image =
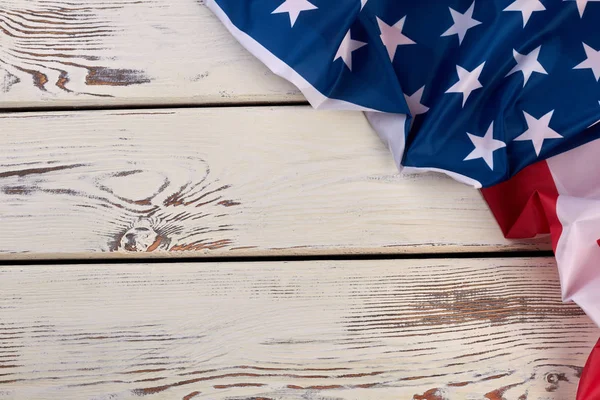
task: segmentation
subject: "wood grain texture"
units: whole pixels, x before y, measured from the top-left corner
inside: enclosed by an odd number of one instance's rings
[[[91,106],[134,104],[193,104],[247,102],[277,102],[300,101],[304,98],[295,87],[273,74],[238,44],[200,0],[87,0],[75,2],[68,0],[3,0],[0,4],[0,108],[18,107]]]
[[[549,249],[548,239],[517,241],[505,240],[478,191],[437,175],[398,175],[390,154],[360,113],[317,112],[306,106],[301,107],[69,112],[8,114],[0,117],[0,257],[77,257],[137,255],[142,256],[390,253],[521,250]]]
[[[0,268],[0,399],[203,399],[444,400],[448,399],[519,400],[573,399],[582,367],[600,332],[574,304],[562,304],[555,264],[551,259],[507,260],[466,259],[462,260],[416,260],[240,263],[86,265]]]

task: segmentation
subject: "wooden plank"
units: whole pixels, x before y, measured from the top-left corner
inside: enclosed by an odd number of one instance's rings
[[[308,262],[87,265],[22,267],[0,266],[0,399],[136,399],[353,399],[362,400],[421,399],[434,400],[457,399],[573,399],[583,365],[600,332],[575,305],[561,303],[556,266],[551,259],[457,259],[451,260],[322,261]]]
[[[266,255],[496,251],[549,249],[548,239],[516,241],[505,240],[478,191],[437,175],[399,175],[387,150],[361,113],[315,111],[307,106],[294,107],[28,113],[7,114],[0,117],[0,257],[82,257],[136,254],[140,256],[214,255]]]
[[[200,0],[87,0],[83,2],[68,0],[1,0],[0,9],[0,107],[99,106],[133,104],[196,104],[242,102],[279,102],[302,101],[303,97],[296,88],[273,74],[238,44]]]

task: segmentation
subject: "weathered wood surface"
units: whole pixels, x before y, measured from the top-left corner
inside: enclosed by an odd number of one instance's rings
[[[197,399],[332,399],[381,400],[414,399],[558,400],[573,399],[582,367],[600,332],[575,305],[561,303],[556,267],[551,259],[468,259],[458,260],[351,261],[194,264],[143,264],[0,267],[0,399],[9,399]]]
[[[303,97],[295,87],[274,75],[238,44],[200,0],[51,0],[1,0],[0,5],[0,107],[95,106],[133,104],[187,104],[302,101]]]
[[[532,250],[550,248],[547,239],[516,241],[505,240],[478,191],[437,175],[399,176],[388,151],[360,113],[316,112],[307,106],[292,107],[30,113],[0,114],[0,257],[79,257],[136,254],[144,256],[211,255],[326,254]]]

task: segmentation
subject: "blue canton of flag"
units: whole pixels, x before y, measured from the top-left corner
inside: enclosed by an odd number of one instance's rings
[[[380,136],[387,142],[399,167],[439,171],[477,187],[487,187],[506,180],[528,165],[566,151],[600,137],[600,85],[600,0],[209,0],[208,5],[241,43],[274,71],[299,87],[314,107],[363,110]]]

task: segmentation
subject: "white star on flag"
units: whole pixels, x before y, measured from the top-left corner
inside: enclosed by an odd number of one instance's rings
[[[335,56],[334,61],[341,58],[351,72],[352,70],[352,52],[368,44],[363,42],[362,42],[351,39],[351,34],[350,29],[346,34]]]
[[[486,133],[483,137],[477,136],[467,132],[468,136],[475,148],[463,161],[473,160],[482,158],[491,170],[493,171],[494,167],[493,153],[497,150],[506,147],[505,143],[499,140],[493,139],[493,121],[489,127]]]
[[[502,11],[517,11],[522,13],[523,23],[523,27],[525,27],[533,12],[537,12],[546,10],[543,4],[538,0],[516,0]]]
[[[314,10],[318,8],[307,0],[286,0],[279,7],[272,12],[272,14],[283,13],[288,13],[289,15],[291,26],[293,27],[298,17],[301,12],[310,10]]]
[[[415,44],[415,42],[403,34],[402,32],[406,18],[405,16],[392,26],[388,25],[377,17],[377,21],[381,33],[380,37],[387,50],[391,60],[392,62],[396,53],[397,46],[402,45],[406,45]]]
[[[600,0],[562,0],[565,1],[576,1],[578,10],[581,18],[582,17],[583,17],[584,12],[585,12],[588,2],[600,2]]]
[[[366,4],[368,0],[360,0],[361,2],[361,10],[363,9]]]
[[[463,96],[462,106],[464,106],[468,98],[473,91],[483,87],[479,80],[479,77],[484,67],[485,63],[484,62],[472,71],[468,71],[462,67],[458,65],[456,66],[458,77],[459,75],[459,81],[457,82],[444,93],[461,93]]]
[[[528,81],[534,71],[543,74],[547,74],[547,73],[543,66],[539,63],[538,59],[541,45],[527,54],[521,54],[513,49],[513,56],[517,64],[506,76],[508,76],[516,72],[522,72],[524,77],[523,86],[524,87]]]
[[[597,51],[591,47],[584,43],[583,44],[587,59],[573,68],[575,69],[588,69],[586,68],[592,69],[594,76],[598,82],[600,79],[600,51]]]
[[[564,137],[549,127],[549,124],[553,114],[554,110],[553,110],[538,119],[525,112],[523,112],[528,128],[529,129],[513,140],[518,141],[532,141],[536,155],[539,156],[544,142],[547,139],[558,139]]]
[[[459,45],[461,44],[468,30],[482,23],[472,18],[474,10],[475,3],[474,1],[467,11],[463,14],[460,13],[451,8],[449,8],[454,23],[448,30],[444,32],[441,36],[445,36],[458,35]]]
[[[411,95],[409,96],[404,94],[405,99],[409,108],[410,112],[413,117],[417,115],[426,113],[430,108],[422,104],[422,98],[425,86],[423,86]]]

